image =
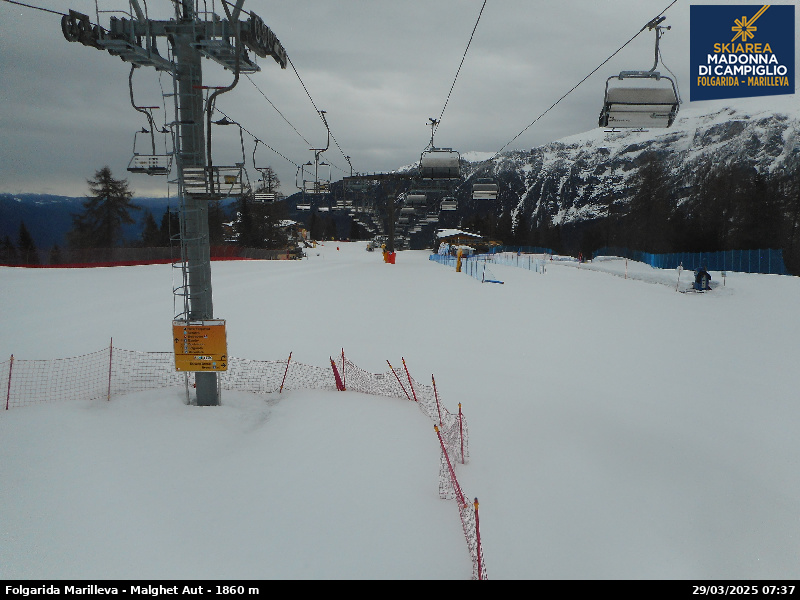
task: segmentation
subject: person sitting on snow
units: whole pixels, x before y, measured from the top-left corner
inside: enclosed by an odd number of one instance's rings
[[[708,269],[704,266],[695,271],[695,276],[694,289],[701,291],[710,290],[710,283],[711,277],[707,270]]]

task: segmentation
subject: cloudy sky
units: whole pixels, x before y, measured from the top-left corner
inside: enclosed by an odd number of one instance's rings
[[[282,182],[283,193],[294,193],[298,165],[313,161],[311,148],[324,148],[327,134],[314,105],[325,112],[335,141],[323,156],[331,164],[334,181],[351,172],[345,156],[349,156],[355,172],[385,172],[416,161],[430,139],[429,116],[439,118],[484,0],[245,0],[244,9],[257,13],[281,40],[298,74],[290,67],[283,71],[272,59],[259,59],[262,71],[240,81],[236,89],[218,99],[217,107],[279,153],[260,146],[256,155],[257,166],[273,166]],[[128,89],[129,66],[117,57],[65,40],[60,30],[60,17],[0,0],[0,191],[85,195],[87,179],[104,164],[117,176],[127,178],[138,196],[175,194],[165,179],[130,173],[125,170],[132,155],[134,133],[147,123],[143,116],[131,107]],[[434,140],[437,146],[486,153],[500,150],[565,93],[671,4],[671,0],[488,0]],[[508,149],[526,148],[596,128],[606,79],[621,70],[647,70],[653,65],[654,33],[646,31],[511,144]],[[676,74],[685,105],[697,105],[688,101],[690,1],[679,0],[665,14],[672,29],[664,34],[660,50],[666,64]],[[169,76],[141,68],[133,74],[137,105],[163,105],[162,89],[168,93],[173,85]],[[127,0],[25,0],[25,3],[65,13],[70,8],[92,16],[93,22],[100,11],[128,9]],[[233,164],[242,160],[238,128],[215,127],[214,164]],[[229,85],[233,76],[210,61],[203,60],[205,85]],[[165,19],[173,15],[171,0],[140,0],[152,19]],[[244,133],[245,154],[252,176],[253,137]],[[225,15],[219,0],[199,2]],[[170,98],[166,98],[167,120],[174,119]],[[110,13],[100,12],[100,23],[107,26]],[[702,4],[752,4],[727,0]],[[164,110],[154,111],[158,120],[164,121]]]

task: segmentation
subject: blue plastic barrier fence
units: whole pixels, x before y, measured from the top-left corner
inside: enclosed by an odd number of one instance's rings
[[[704,267],[711,271],[724,271],[786,275],[790,274],[786,268],[783,259],[782,250],[770,249],[746,250],[733,250],[713,252],[656,254],[615,247],[616,248],[603,248],[593,253],[593,258],[600,256],[616,256],[642,262],[655,268],[664,269],[675,269],[681,264],[685,270],[693,270]]]

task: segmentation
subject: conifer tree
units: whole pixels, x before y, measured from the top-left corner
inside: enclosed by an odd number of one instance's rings
[[[0,243],[0,263],[7,264],[16,264],[18,260],[18,256],[16,248],[8,235],[6,235],[4,239]]]
[[[358,223],[356,223],[354,219],[350,221],[349,236],[349,240],[357,240],[362,238],[361,228]]]
[[[159,246],[161,236],[159,227],[150,211],[147,211],[144,218],[144,224],[143,231],[141,235],[141,242],[144,247],[155,247]]]
[[[62,264],[63,260],[61,250],[58,244],[55,244],[51,249],[50,253],[49,264]]]
[[[83,213],[73,215],[73,226],[68,235],[69,245],[78,248],[110,248],[118,245],[122,240],[122,225],[135,223],[130,213],[141,208],[132,203],[133,192],[129,189],[127,180],[115,180],[109,167],[105,166],[96,172],[94,178],[87,181],[91,193],[83,203]]]
[[[500,216],[497,221],[495,235],[495,237],[505,245],[510,245],[513,240],[513,219],[510,211],[506,210]]]
[[[179,215],[168,208],[162,217],[159,232],[159,246],[164,247],[170,246],[172,238],[179,235],[180,231],[180,220]]]
[[[331,215],[325,220],[324,229],[324,238],[327,240],[334,240],[338,238],[337,228],[335,220]]]
[[[22,264],[39,264],[40,262],[38,252],[35,243],[23,220],[20,225],[17,245],[19,249],[19,253]]]
[[[208,213],[209,231],[209,236],[210,244],[215,245],[220,245],[224,243],[224,232],[225,212],[220,200],[214,200],[209,203]]]
[[[316,211],[312,211],[310,217],[308,227],[309,235],[310,239],[317,240],[323,239],[324,232],[322,219],[317,215]]]
[[[234,227],[237,237],[237,242],[239,246],[252,248],[258,247],[257,220],[254,211],[254,198],[249,194],[243,194],[239,199],[236,206],[237,214],[237,218]]]
[[[782,195],[786,216],[784,240],[784,256],[787,266],[794,275],[800,274],[800,162],[793,171],[784,178]]]
[[[633,242],[637,249],[652,252],[663,252],[668,250],[672,237],[668,224],[672,213],[670,205],[669,182],[667,168],[661,156],[654,152],[645,152],[642,156],[636,180],[636,186],[631,203],[629,216],[634,233]]]
[[[280,180],[272,167],[267,167],[259,170],[262,176],[261,181],[261,185],[257,188],[256,192],[277,193],[280,187]]]

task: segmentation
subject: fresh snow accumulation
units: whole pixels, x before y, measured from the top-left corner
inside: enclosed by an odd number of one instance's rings
[[[426,382],[434,374],[443,405],[455,413],[460,402],[469,428],[469,463],[455,466],[464,493],[480,501],[480,535],[489,579],[793,579],[800,576],[800,423],[797,302],[800,278],[712,271],[713,292],[684,294],[691,277],[608,256],[588,264],[552,260],[543,274],[497,263],[490,268],[506,285],[485,284],[428,260],[428,251],[400,251],[393,266],[360,243],[329,242],[309,250],[303,261],[237,261],[212,263],[214,314],[226,320],[229,354],[255,360],[287,360],[325,368],[341,352],[367,372],[383,373],[405,361],[413,378]],[[439,444],[430,419],[408,400],[346,392],[294,390],[261,395],[224,391],[220,407],[186,406],[180,387],[96,399],[13,407],[0,415],[0,576],[4,579],[469,579],[472,566],[455,501],[438,498]],[[22,360],[66,358],[113,347],[130,350],[172,352],[173,270],[170,265],[82,269],[0,268],[0,357]]]

